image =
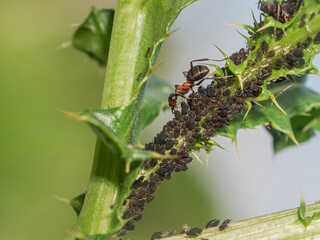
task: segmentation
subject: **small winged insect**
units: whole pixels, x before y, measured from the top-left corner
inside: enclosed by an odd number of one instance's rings
[[[218,77],[212,78],[206,78],[209,72],[210,71],[208,67],[204,65],[199,65],[193,66],[193,62],[202,61],[223,61],[226,59],[220,60],[216,60],[205,58],[207,59],[202,59],[194,60],[190,62],[190,67],[189,71],[187,71],[183,72],[183,73],[186,78],[186,82],[185,82],[181,85],[175,85],[175,93],[170,94],[168,100],[170,108],[171,106],[172,111],[176,109],[177,100],[178,98],[176,97],[180,96],[186,99],[191,99],[185,95],[191,91],[194,93],[193,87],[195,86],[199,86],[204,80],[209,79],[215,79]]]

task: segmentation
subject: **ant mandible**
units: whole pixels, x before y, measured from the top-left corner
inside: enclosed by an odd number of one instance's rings
[[[199,65],[193,66],[193,62],[202,61],[224,61],[225,59],[220,60],[216,60],[205,58],[206,59],[202,59],[192,60],[190,63],[190,70],[188,71],[184,71],[183,73],[186,78],[186,82],[185,82],[181,85],[175,85],[175,93],[170,94],[168,100],[170,108],[171,106],[172,113],[176,108],[176,107],[178,96],[180,96],[186,99],[191,99],[185,96],[190,90],[194,93],[193,87],[196,86],[200,85],[204,80],[209,79],[214,79],[212,78],[205,78],[208,74],[210,70],[207,66],[203,65]]]

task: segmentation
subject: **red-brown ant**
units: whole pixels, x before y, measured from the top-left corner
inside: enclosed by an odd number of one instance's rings
[[[281,23],[285,23],[289,22],[291,16],[290,15],[279,2],[275,0],[273,1],[262,2],[262,0],[259,0],[258,7],[261,11],[270,16],[274,18],[277,22],[280,21]],[[276,34],[276,25],[274,28],[274,34]],[[260,14],[260,18],[261,20],[261,16]]]
[[[191,99],[187,97],[184,95],[186,94],[190,91],[194,92],[193,87],[196,86],[200,85],[204,80],[209,79],[214,79],[212,78],[205,78],[208,74],[210,70],[207,66],[203,65],[199,65],[193,66],[193,62],[200,61],[224,61],[225,59],[220,60],[216,60],[205,58],[207,59],[202,59],[192,60],[190,63],[190,70],[188,71],[184,71],[183,73],[186,78],[186,82],[185,82],[181,85],[175,85],[175,93],[170,94],[168,100],[170,108],[171,106],[172,111],[175,110],[177,102],[177,97],[180,96],[186,99]]]
[[[289,21],[290,15],[282,6],[279,2],[275,0],[273,1],[262,2],[262,0],[259,0],[258,7],[261,11],[274,18],[278,21],[283,22],[281,23],[286,23]]]

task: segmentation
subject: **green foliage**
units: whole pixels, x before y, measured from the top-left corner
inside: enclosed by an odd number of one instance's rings
[[[119,210],[129,193],[130,187],[138,173],[142,160],[152,157],[161,157],[153,152],[144,151],[133,145],[138,142],[141,131],[157,116],[167,100],[167,95],[171,89],[169,85],[158,79],[154,78],[148,87],[148,91],[143,101],[142,100],[147,81],[150,77],[157,54],[162,43],[170,34],[169,27],[182,9],[192,3],[192,0],[170,1],[125,1],[118,1],[115,16],[106,77],[106,88],[103,95],[102,110],[88,110],[80,114],[70,114],[75,118],[88,122],[98,136],[98,140],[95,161],[90,183],[76,226],[76,237],[87,239],[104,239],[120,229],[129,220],[123,220]],[[108,31],[103,35],[97,34],[101,30],[95,21],[98,17],[96,13],[105,13],[109,10],[98,10],[94,9],[79,30],[82,35],[76,33],[74,38],[84,46],[85,52],[94,57],[101,65],[105,64],[106,58],[106,49],[98,47],[102,41],[105,45],[109,45],[106,39]],[[104,189],[98,186],[105,185]]]
[[[314,130],[318,130],[315,126],[319,122],[320,98],[320,94],[305,86],[305,81],[296,79],[295,84],[277,98],[278,102],[287,114],[286,115],[274,105],[273,105],[268,101],[261,102],[261,106],[257,105],[253,106],[250,112],[244,121],[244,114],[236,115],[232,121],[231,126],[226,126],[216,131],[216,135],[219,135],[235,139],[238,130],[247,128],[252,129],[259,125],[263,125],[267,127],[268,131],[272,134],[274,143],[274,150],[277,152],[289,146],[304,142],[310,139],[314,134]],[[272,84],[271,91],[276,94],[286,87],[286,84],[280,84]]]
[[[259,125],[266,125],[273,137],[274,149],[276,152],[295,144],[309,140],[314,134],[314,130],[319,130],[319,113],[320,95],[312,90],[306,87],[303,82],[296,82],[295,85],[281,95],[275,100],[274,95],[278,93],[287,86],[280,84],[270,84],[271,81],[290,75],[314,74],[319,75],[319,72],[316,67],[312,65],[312,61],[315,55],[320,51],[319,43],[313,39],[320,30],[319,22],[320,18],[319,14],[315,14],[313,19],[309,20],[312,13],[317,13],[319,8],[319,3],[314,0],[308,0],[302,5],[291,21],[283,24],[271,17],[266,16],[263,28],[256,23],[254,28],[248,25],[237,25],[247,29],[255,37],[247,38],[249,47],[254,49],[249,55],[244,62],[235,68],[234,65],[226,64],[233,73],[237,75],[239,82],[238,86],[242,88],[244,83],[257,76],[263,69],[267,69],[273,66],[271,73],[264,81],[265,85],[262,88],[262,92],[258,98],[248,98],[249,101],[259,102],[262,101],[264,108],[254,105],[250,111],[249,107],[245,121],[243,121],[244,115],[238,115],[233,118],[231,126],[226,126],[216,131],[216,135],[226,136],[235,141],[237,131],[242,128],[253,128]],[[305,44],[305,49],[303,49],[303,60],[305,63],[301,66],[292,66],[288,67],[282,66],[275,68],[275,63],[279,58],[286,62],[285,57],[301,44]],[[274,56],[269,58],[262,48],[262,42],[266,42],[268,46],[268,51],[274,51]],[[274,26],[280,29],[284,32],[281,37],[274,36]],[[301,26],[302,15],[306,15],[306,24]],[[274,103],[273,107],[267,102],[263,102],[270,98]],[[217,69],[216,73],[221,74]]]
[[[107,62],[108,55],[109,49],[109,43],[111,38],[112,26],[113,24],[114,10],[108,9],[98,9],[93,7],[90,13],[83,23],[80,25],[74,34],[72,41],[73,46],[78,49],[86,53],[90,57],[98,62],[102,66],[106,66]]]
[[[146,95],[144,92],[160,47],[164,40],[170,35],[169,28],[176,17],[182,9],[193,2],[193,0],[169,1],[134,1],[125,0],[118,1],[114,21],[113,32],[106,74],[106,78],[101,110],[87,110],[80,114],[71,114],[78,119],[87,122],[98,136],[97,149],[90,182],[76,227],[77,233],[81,235],[83,239],[105,239],[120,230],[128,220],[122,220],[122,213],[128,208],[122,204],[130,192],[130,187],[136,178],[143,176],[144,172],[140,170],[141,161],[154,157],[162,157],[152,152],[144,151],[136,147],[141,131],[154,120],[166,103],[168,94],[172,89],[159,79],[152,79]],[[264,27],[241,25],[254,35],[247,40],[251,50],[245,61],[237,65],[219,49],[226,59],[227,74],[214,64],[217,70],[213,73],[222,76],[234,74],[237,82],[230,87],[231,94],[235,94],[239,89],[243,90],[245,84],[253,79],[265,69],[269,69],[270,73],[264,80],[261,93],[258,97],[244,97],[249,107],[252,102],[262,102],[263,107],[254,105],[243,122],[244,115],[239,114],[234,116],[231,126],[226,126],[217,130],[215,134],[229,137],[235,141],[238,128],[252,128],[258,125],[266,125],[281,133],[278,137],[273,132],[278,151],[291,144],[283,138],[281,134],[288,136],[293,142],[297,143],[296,137],[302,141],[308,140],[313,134],[314,129],[319,129],[319,110],[320,98],[318,94],[307,88],[302,83],[298,83],[288,91],[279,97],[280,106],[273,95],[278,89],[272,89],[266,85],[276,79],[289,75],[298,75],[310,73],[319,74],[317,70],[312,64],[313,58],[320,49],[319,44],[315,41],[311,41],[303,50],[305,64],[288,67],[272,68],[278,58],[283,59],[309,36],[312,40],[320,29],[319,23],[320,19],[319,14],[306,23],[305,27],[300,26],[300,19],[303,14],[310,15],[319,9],[319,3],[315,0],[308,0],[299,10],[290,22],[283,24],[267,16]],[[75,34],[77,41],[85,43],[82,49],[102,65],[106,63],[106,49],[100,47],[102,42],[109,47],[107,35],[110,31],[106,30],[104,35],[100,35],[102,31],[96,21],[98,12],[109,14],[109,20],[102,29],[112,29],[106,27],[111,21],[111,12],[94,9],[78,31],[84,31],[83,35]],[[193,146],[197,149],[204,148],[208,153],[213,146],[220,146],[212,141],[199,141]],[[274,25],[283,30],[285,37],[273,37]],[[268,43],[268,51],[261,54],[263,42]],[[268,99],[272,100],[276,106],[270,107]],[[81,207],[81,202],[77,202],[76,206],[77,212]],[[271,57],[266,53],[270,50],[275,52]],[[181,136],[179,144],[183,144],[184,140]],[[89,34],[82,29],[91,29]],[[287,114],[283,114],[282,106]],[[226,95],[221,97],[227,99]]]

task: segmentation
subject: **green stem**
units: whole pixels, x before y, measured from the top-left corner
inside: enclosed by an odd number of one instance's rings
[[[205,229],[200,235],[193,239],[210,239],[214,240],[225,239],[297,239],[318,239],[320,236],[320,219],[314,219],[306,229],[303,224],[297,221],[298,219],[297,208],[287,210],[262,216],[237,222],[231,223],[228,226],[224,231],[220,231],[217,227]],[[310,216],[316,212],[320,212],[320,203],[307,206],[307,215]],[[186,239],[186,234],[182,234],[176,236],[162,239],[171,240]]]
[[[138,27],[141,20],[138,11],[141,4],[141,0],[134,1],[128,0],[118,0],[116,5],[114,21],[111,40],[102,101],[101,106],[103,109],[127,106],[137,94],[138,88],[138,84],[136,80],[136,66],[139,42],[142,38],[142,32]],[[98,139],[96,145],[96,150],[90,180],[86,194],[85,201],[75,227],[76,231],[89,235],[102,234],[106,233],[113,228],[114,220],[117,216],[115,211],[110,208],[118,199],[121,189],[121,184],[119,183],[120,173],[124,173],[123,164],[120,154],[114,154]],[[139,109],[139,102],[134,112],[131,118],[135,118]],[[132,144],[132,136],[130,136],[125,140],[127,144]]]
[[[142,21],[141,16],[139,13],[141,2],[141,0],[132,1],[128,0],[117,1],[112,34],[109,53],[104,86],[101,106],[103,109],[124,106],[128,105],[137,95],[137,90],[138,84],[136,70],[137,60],[139,56],[139,47],[142,33],[140,25]]]

